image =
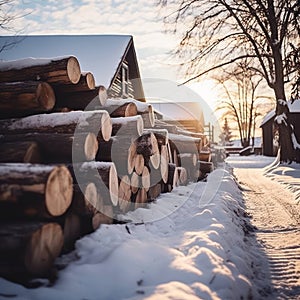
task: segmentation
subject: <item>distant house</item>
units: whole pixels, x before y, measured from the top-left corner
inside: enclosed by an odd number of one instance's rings
[[[272,110],[265,116],[260,126],[262,129],[262,139],[263,155],[270,156],[276,156],[278,149],[278,141],[279,137],[278,130],[274,122],[275,116],[275,110]],[[296,137],[299,142],[300,140],[300,99],[298,99],[293,102],[289,101],[288,102],[290,113],[290,121],[294,128]]]
[[[154,107],[157,118],[166,121],[170,124],[178,125],[178,124],[182,125],[185,129],[193,132],[204,133],[204,117],[203,112],[199,103],[195,102],[170,102],[163,101],[159,102],[150,102],[153,107]]]
[[[47,58],[70,55],[74,55],[78,58],[82,71],[89,71],[93,73],[97,85],[104,85],[111,97],[134,98],[141,101],[145,101],[145,97],[134,45],[133,37],[129,35],[38,35],[36,36],[0,36],[0,49],[6,46],[4,51],[0,52],[0,60],[12,60],[29,57],[43,58]]]

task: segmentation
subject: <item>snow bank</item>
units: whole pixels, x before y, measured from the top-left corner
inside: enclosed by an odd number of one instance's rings
[[[36,289],[28,289],[0,278],[1,295],[16,295],[15,299],[112,299],[242,299],[257,298],[257,292],[249,281],[252,276],[251,262],[244,239],[248,229],[243,207],[241,192],[229,171],[218,169],[208,176],[208,181],[195,183],[185,187],[178,187],[171,193],[163,194],[153,203],[149,205],[150,209],[141,208],[127,214],[124,218],[132,221],[124,225],[103,225],[95,232],[77,241],[75,252],[62,258],[67,260],[73,257],[79,257],[58,273],[58,280],[53,287],[44,286]]]

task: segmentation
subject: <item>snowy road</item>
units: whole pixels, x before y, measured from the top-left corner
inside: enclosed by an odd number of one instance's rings
[[[294,199],[294,194],[285,189],[283,185],[263,175],[263,169],[247,165],[243,166],[236,164],[232,160],[231,165],[235,168],[234,173],[242,187],[243,187],[247,211],[252,218],[252,224],[258,229],[255,233],[256,239],[262,250],[266,255],[268,262],[263,270],[259,271],[270,277],[272,293],[269,299],[300,299],[300,207]]]

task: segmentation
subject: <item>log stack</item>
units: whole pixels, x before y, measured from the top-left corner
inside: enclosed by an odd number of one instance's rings
[[[0,275],[13,280],[19,280],[33,276],[49,276],[57,256],[72,249],[77,238],[96,229],[103,223],[110,224],[117,220],[118,215],[137,208],[144,207],[164,192],[170,192],[179,185],[195,181],[205,176],[201,167],[201,151],[205,148],[203,135],[194,135],[167,123],[155,120],[152,105],[132,99],[107,99],[106,89],[102,86],[96,87],[92,72],[81,72],[79,63],[74,56],[60,58],[46,59],[28,59],[17,61],[0,63],[0,211],[1,218],[0,232]],[[205,170],[209,169],[206,163]]]

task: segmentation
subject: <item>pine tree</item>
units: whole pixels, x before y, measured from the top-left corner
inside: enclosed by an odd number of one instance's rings
[[[222,128],[223,131],[222,132],[220,136],[221,140],[221,144],[224,146],[226,146],[231,145],[231,141],[232,135],[230,128],[228,124],[228,122],[227,118],[225,118],[223,127]]]

